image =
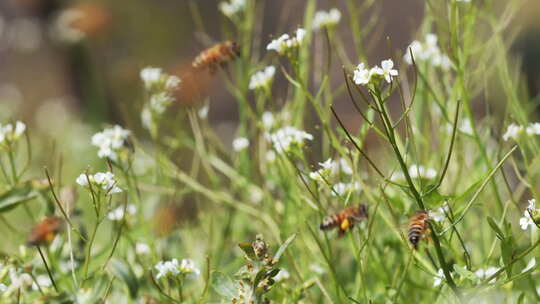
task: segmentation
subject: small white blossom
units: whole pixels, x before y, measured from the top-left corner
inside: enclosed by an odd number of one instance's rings
[[[0,292],[5,292],[7,290],[7,286],[4,284],[0,283]]]
[[[262,116],[262,121],[263,125],[267,130],[271,129],[274,125],[275,119],[273,113],[269,112],[270,111],[265,111]]]
[[[485,279],[491,276],[496,273],[499,269],[500,268],[493,267],[489,267],[486,269],[479,269],[473,273],[480,279]]]
[[[33,280],[31,276],[27,273],[22,273],[19,269],[19,271],[14,268],[10,268],[9,271],[9,276],[10,282],[11,282],[6,291],[6,292],[10,293],[16,291],[20,289],[24,289],[29,288],[33,285]]]
[[[338,9],[334,8],[327,12],[325,11],[320,11],[316,12],[313,21],[313,29],[317,30],[318,29],[325,27],[330,27],[335,25],[338,24],[341,18],[341,13]]]
[[[152,113],[148,107],[146,106],[142,109],[141,114],[141,119],[142,125],[145,129],[150,130],[153,124],[153,120]]]
[[[61,11],[55,19],[51,28],[51,34],[57,39],[63,42],[71,43],[75,43],[80,41],[85,38],[86,34],[78,28],[73,25],[85,17],[84,13],[81,9],[73,8],[69,8]]]
[[[76,180],[77,184],[84,187],[88,187],[90,182],[94,186],[106,191],[107,194],[119,193],[123,190],[116,186],[116,181],[114,178],[114,174],[110,172],[98,172],[93,175],[89,174],[81,174]]]
[[[166,92],[162,92],[151,95],[150,98],[149,105],[151,110],[158,114],[163,114],[167,108],[171,105],[174,100],[174,98],[170,93],[165,91]]]
[[[449,203],[445,202],[442,207],[439,208],[435,211],[431,211],[431,210],[428,212],[429,216],[429,218],[437,222],[440,222],[445,220],[446,219],[446,215],[445,214],[449,212],[448,204]]]
[[[387,82],[390,83],[392,79],[392,78],[398,76],[398,71],[394,69],[393,68],[394,64],[392,60],[390,60],[392,59],[382,60],[381,65],[382,75]]]
[[[361,190],[361,186],[360,184],[357,180],[356,182],[346,183],[337,183],[332,186],[333,190],[331,194],[332,196],[336,196],[336,192],[338,196],[344,196],[356,191],[356,192],[360,192]]]
[[[324,183],[326,178],[327,180],[330,176],[330,175],[336,172],[338,167],[338,163],[335,162],[330,158],[324,162],[318,164],[322,168],[316,171],[310,173],[309,176],[312,179],[321,183]]]
[[[135,246],[135,252],[139,255],[145,255],[150,253],[151,251],[150,247],[147,244],[143,243],[136,243]]]
[[[433,283],[433,287],[435,287],[440,286],[444,279],[444,271],[441,269],[439,269],[436,276],[433,277],[434,282]]]
[[[109,212],[107,216],[109,220],[114,221],[119,221],[123,219],[124,217],[124,206],[121,206]],[[127,215],[133,215],[135,214],[137,209],[135,205],[129,203],[126,207],[126,211]]]
[[[370,70],[366,68],[364,63],[360,63],[355,69],[354,71],[353,78],[354,83],[358,85],[365,85],[369,83],[371,78],[372,74]]]
[[[104,131],[97,133],[92,137],[91,141],[92,145],[99,147],[98,156],[101,158],[108,158],[112,160],[117,160],[117,152],[124,147],[128,137],[130,135],[130,131],[123,128],[117,125],[113,126],[115,127],[105,129]]]
[[[226,2],[226,1],[220,3],[219,6],[220,11],[226,16],[230,18],[237,14],[245,9],[246,5],[246,0],[231,0],[230,2]]]
[[[16,121],[15,126],[12,124],[0,125],[0,145],[13,142],[19,139],[24,133],[26,129],[26,125],[20,121]]]
[[[140,72],[140,77],[144,84],[147,89],[148,89],[156,85],[160,82],[162,76],[162,72],[161,68],[147,67],[143,68]]]
[[[437,174],[436,170],[432,168],[427,168],[421,165],[411,165],[408,170],[409,176],[412,178],[419,178],[426,179],[430,180],[436,178]],[[395,173],[392,177],[392,180],[404,180],[405,178],[403,172],[397,172],[399,173]]]
[[[352,175],[353,174],[353,170],[349,164],[346,159],[342,158],[339,161],[339,165],[341,172],[342,172],[348,175]]]
[[[280,269],[278,273],[273,279],[277,282],[278,282],[289,279],[290,277],[290,273],[285,269]]]
[[[540,123],[536,122],[535,123],[531,123],[527,126],[526,131],[527,135],[540,135]]]
[[[438,39],[435,34],[430,33],[425,35],[425,41],[421,42],[417,40],[413,41],[408,47],[405,53],[404,58],[405,62],[412,65],[411,51],[416,62],[426,62],[436,67],[440,67],[445,70],[450,68],[453,65],[449,57],[442,53],[437,43]]]
[[[524,130],[523,126],[517,125],[513,123],[507,127],[507,131],[504,133],[502,137],[504,141],[508,141],[509,139],[513,139],[515,140],[522,134]]]
[[[44,288],[51,287],[52,285],[52,283],[48,275],[37,275],[39,276],[36,276],[37,285],[36,282],[34,282],[32,284],[32,288],[33,290],[37,290],[39,289],[38,286],[39,284],[39,287]]]
[[[267,67],[260,71],[259,71],[252,75],[249,84],[249,90],[253,90],[261,88],[268,87],[269,85],[272,81],[276,70],[274,66],[267,66]]]
[[[247,138],[243,137],[237,137],[239,138],[235,138],[232,143],[233,149],[233,150],[237,152],[241,151],[245,149],[249,146],[249,141]]]
[[[190,259],[182,259],[180,267],[180,271],[185,274],[191,274],[197,276],[201,275],[200,274],[200,271],[195,265],[194,261]]]
[[[536,208],[536,203],[535,199],[532,199],[528,201],[529,205],[528,206],[524,212],[524,216],[520,218],[519,223],[522,230],[527,230],[529,226],[533,227],[533,230],[536,226],[534,219],[540,217],[540,209]],[[531,213],[532,215],[534,217],[531,217]]]
[[[291,126],[287,126],[277,130],[275,133],[269,134],[267,136],[272,143],[276,152],[281,153],[290,151],[293,147],[297,146],[301,147],[305,140],[313,140],[313,136],[307,132],[303,131]]]
[[[281,55],[290,49],[295,48],[301,45],[304,38],[307,32],[303,29],[299,28],[296,32],[294,37],[289,36],[288,34],[284,34],[280,36],[280,37],[276,39],[271,41],[267,46],[267,50],[272,50],[276,52]]]
[[[153,267],[159,272],[156,275],[156,279],[161,279],[159,278],[164,277],[170,274],[174,276],[179,274],[181,272],[178,268],[178,261],[176,258],[169,261],[161,261]]]

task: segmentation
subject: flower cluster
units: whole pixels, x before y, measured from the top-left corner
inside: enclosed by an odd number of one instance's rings
[[[101,158],[108,158],[114,161],[118,160],[118,154],[121,150],[125,148],[125,144],[129,135],[130,135],[130,131],[123,128],[117,125],[113,126],[115,127],[105,129],[101,132],[94,134],[91,140],[92,145],[99,147],[98,156]]]
[[[444,69],[449,69],[452,65],[452,63],[448,56],[442,53],[437,43],[438,39],[436,35],[430,33],[425,36],[425,41],[421,42],[417,40],[413,41],[408,47],[404,56],[404,60],[409,64],[413,64],[413,59],[411,56],[411,51],[416,62],[426,62],[436,67],[440,67]]]
[[[226,1],[220,3],[219,6],[220,11],[226,16],[230,18],[231,18],[237,14],[245,9],[246,5],[246,0],[231,0],[230,2],[226,2]]]
[[[195,265],[193,261],[189,259],[184,259],[183,258],[179,266],[178,260],[175,258],[169,261],[161,261],[154,266],[158,272],[155,279],[160,279],[161,277],[165,277],[169,275],[175,276],[181,274],[192,274],[196,276],[200,275],[200,271]]]
[[[514,123],[512,123],[508,126],[506,131],[503,135],[502,137],[504,141],[508,141],[510,139],[516,140],[524,133],[529,136],[538,135],[540,135],[540,123],[536,122],[534,123],[529,123],[526,127],[521,125],[518,125]]]
[[[145,87],[149,94],[149,103],[145,105],[141,113],[141,117],[144,127],[148,129],[152,128],[155,118],[164,113],[166,109],[170,106],[175,99],[172,93],[176,88],[177,89],[182,80],[176,76],[164,73],[160,68],[146,67],[140,71],[140,77],[143,82]]]
[[[320,29],[324,27],[330,27],[334,26],[338,24],[341,18],[341,13],[338,9],[334,8],[333,8],[328,11],[329,12],[323,11],[317,11],[315,14],[313,21],[313,29],[316,30]]]
[[[309,173],[309,177],[314,180],[323,183],[325,179],[329,178],[333,175],[335,175],[341,171],[342,172],[348,175],[352,175],[353,171],[346,160],[342,158],[337,161],[335,161],[330,158],[324,162],[318,164],[321,168],[316,171]]]
[[[280,37],[276,39],[271,41],[267,46],[266,50],[273,50],[277,52],[277,53],[281,55],[288,51],[299,46],[303,41],[306,34],[306,30],[299,28],[296,32],[294,37],[290,37],[288,34],[284,34],[280,36]]]
[[[409,176],[414,179],[418,178],[430,180],[436,178],[437,174],[436,170],[432,168],[427,168],[421,165],[411,165],[408,170]],[[391,179],[395,181],[398,180],[404,180],[405,178],[403,172],[394,173]]]
[[[391,83],[392,79],[398,75],[398,70],[393,69],[394,65],[393,61],[390,59],[381,61],[381,66],[375,66],[370,69],[367,68],[364,63],[361,63],[355,68],[353,78],[354,83],[358,85],[366,85],[370,83],[373,79],[378,78],[385,78],[386,82]]]
[[[125,213],[124,210],[124,206],[121,206],[109,212],[107,216],[109,220],[114,221],[119,221],[123,219],[126,212],[126,215],[133,215],[136,213],[137,209],[135,205],[131,204],[130,204],[125,207]]]
[[[252,90],[263,88],[268,88],[270,85],[273,79],[276,70],[274,66],[267,66],[267,67],[260,71],[259,71],[252,75],[249,84],[249,89]]]
[[[536,203],[535,199],[532,199],[528,201],[529,205],[528,206],[524,212],[524,216],[520,218],[519,224],[520,224],[521,229],[526,230],[527,230],[529,226],[534,227],[538,227],[536,226],[540,224],[540,209],[536,207]]]
[[[265,136],[271,141],[276,152],[281,153],[290,151],[294,147],[299,147],[303,146],[305,140],[313,140],[313,136],[306,132],[298,129],[292,126],[286,126],[279,129],[273,133],[269,133]]]
[[[107,195],[123,192],[117,185],[117,182],[114,177],[114,174],[110,172],[99,172],[92,175],[84,173],[79,176],[76,180],[77,184],[84,187],[90,187],[90,185],[97,188],[91,188],[94,189],[107,191],[106,192]]]
[[[26,125],[23,123],[19,121],[17,121],[14,126],[13,124],[0,125],[0,146],[4,146],[16,141],[17,140],[23,135],[26,129]]]

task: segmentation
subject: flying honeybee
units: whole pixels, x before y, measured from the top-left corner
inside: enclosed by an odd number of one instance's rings
[[[338,227],[338,236],[343,236],[345,232],[353,227],[357,223],[367,218],[368,214],[366,205],[362,204],[346,208],[339,212],[333,215],[326,217],[320,225],[320,230],[329,230]]]
[[[28,245],[44,245],[49,244],[60,230],[62,225],[62,220],[58,217],[54,216],[50,216],[42,220],[42,221],[32,228],[28,238]]]
[[[414,249],[418,249],[418,243],[429,233],[428,220],[429,216],[427,212],[423,210],[419,210],[409,220],[408,236],[409,242],[413,245]]]
[[[238,43],[231,41],[226,41],[215,45],[208,49],[204,50],[196,57],[192,63],[192,67],[198,70],[210,69],[209,70],[212,75],[216,72],[219,67],[223,67],[226,63],[234,59],[240,55],[240,49]]]

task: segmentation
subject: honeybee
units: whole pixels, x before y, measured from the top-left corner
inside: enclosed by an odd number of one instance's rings
[[[343,236],[346,231],[354,227],[355,224],[359,222],[368,217],[367,206],[363,204],[358,205],[346,208],[339,212],[333,215],[326,217],[320,225],[320,230],[329,230],[338,227],[338,235],[339,237]]]
[[[418,243],[423,239],[424,239],[429,232],[428,221],[429,217],[428,213],[424,210],[419,210],[410,218],[409,222],[408,235],[408,239],[415,249],[419,248],[418,247]]]
[[[51,217],[47,217],[35,226],[32,229],[28,237],[28,245],[44,245],[49,244],[60,230],[62,225],[62,221],[59,217],[53,216],[49,216]]]
[[[210,69],[209,70],[212,75],[216,72],[219,67],[223,67],[227,62],[232,60],[239,56],[240,56],[240,49],[238,43],[231,41],[226,41],[215,45],[208,49],[204,50],[196,57],[192,63],[192,67],[198,70]]]

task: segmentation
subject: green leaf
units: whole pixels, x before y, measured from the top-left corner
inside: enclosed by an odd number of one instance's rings
[[[246,254],[249,259],[254,260],[256,259],[256,256],[251,243],[247,242],[241,242],[243,243],[239,243],[238,245],[242,251]]]
[[[292,242],[295,238],[297,234],[295,233],[294,233],[282,244],[276,253],[274,257],[275,260],[279,261],[279,260],[281,256],[287,248]]]
[[[231,298],[235,297],[237,294],[237,290],[236,285],[233,281],[231,277],[220,272],[214,272],[212,276],[212,285],[216,292],[220,295],[224,297]]]
[[[139,287],[139,283],[135,275],[130,267],[124,263],[118,260],[113,259],[110,264],[112,269],[111,270],[113,274],[123,280],[126,284],[128,288],[131,299],[135,299],[137,295]]]
[[[501,248],[502,258],[507,274],[508,278],[512,277],[512,268],[514,268],[510,264],[514,256],[514,252],[515,250],[514,245],[513,238],[510,234],[510,236],[504,239],[501,243]]]
[[[477,279],[477,276],[472,272],[466,269],[465,267],[457,265],[454,265],[453,270],[457,273],[462,277],[469,280],[473,281]]]
[[[521,304],[525,303],[525,294],[523,291],[518,298],[516,302],[516,304]]]
[[[495,231],[497,238],[499,238],[501,241],[505,239],[505,237],[503,233],[495,221],[491,216],[488,216],[487,219],[488,223],[493,230]]]
[[[24,184],[21,186],[17,186],[5,192],[0,195],[0,213],[5,212],[17,207],[18,205],[34,198],[38,195],[32,188],[29,184]]]
[[[427,208],[432,209],[430,208],[438,207],[447,199],[450,197],[440,194],[438,190],[431,190],[429,194],[423,197],[423,200]]]
[[[96,299],[103,298],[110,280],[107,275],[104,274],[100,276],[95,278],[92,282],[92,286],[91,297],[92,298]]]

